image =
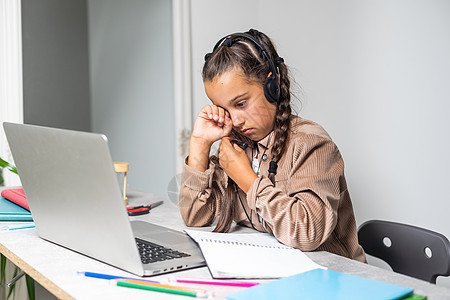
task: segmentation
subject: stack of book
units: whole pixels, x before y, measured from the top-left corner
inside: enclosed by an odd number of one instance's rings
[[[24,194],[23,189],[6,189],[1,192],[0,203],[0,221],[33,221],[33,219],[28,205]]]

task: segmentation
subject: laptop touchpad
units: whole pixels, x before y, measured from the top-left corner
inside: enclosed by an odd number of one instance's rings
[[[167,232],[152,233],[146,234],[143,235],[144,238],[149,240],[153,240],[163,244],[174,245],[186,244],[190,244],[191,242],[187,236],[181,233],[179,233],[167,231]]]

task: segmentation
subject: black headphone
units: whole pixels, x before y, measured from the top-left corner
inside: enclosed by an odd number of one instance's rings
[[[268,54],[265,48],[256,38],[251,35],[247,33],[234,33],[224,37],[217,42],[213,49],[213,53],[217,49],[222,46],[226,46],[231,47],[233,43],[232,37],[241,37],[246,39],[252,42],[258,47],[266,61],[268,62],[268,65],[271,72],[271,75],[266,78],[263,86],[264,94],[267,100],[271,103],[277,103],[280,98],[280,86],[278,81],[276,68],[272,60]],[[280,57],[276,58],[277,65],[285,60]],[[205,56],[205,61],[211,57],[212,53],[207,53]],[[258,35],[259,34],[258,30],[252,29],[248,30]]]

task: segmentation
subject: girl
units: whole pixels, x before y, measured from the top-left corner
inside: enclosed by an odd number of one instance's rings
[[[184,166],[180,194],[180,209],[184,222],[189,226],[209,226],[219,217],[215,231],[228,232],[233,222],[272,234],[282,243],[304,251],[323,250],[364,262],[365,256],[362,247],[358,244],[355,220],[352,205],[345,181],[343,160],[337,147],[321,126],[291,114],[290,97],[290,83],[287,67],[277,53],[271,41],[265,34],[253,29],[245,33],[232,34],[218,41],[212,52],[206,55],[202,74],[206,93],[213,103],[202,108],[196,119],[190,141],[189,155]],[[218,153],[213,156],[209,155],[212,144],[219,140],[220,144]]]

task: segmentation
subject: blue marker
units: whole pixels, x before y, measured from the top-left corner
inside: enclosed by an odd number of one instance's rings
[[[25,223],[27,224],[10,225],[6,226],[2,226],[1,229],[6,230],[15,230],[19,229],[34,228],[35,226],[35,224],[33,223]]]

